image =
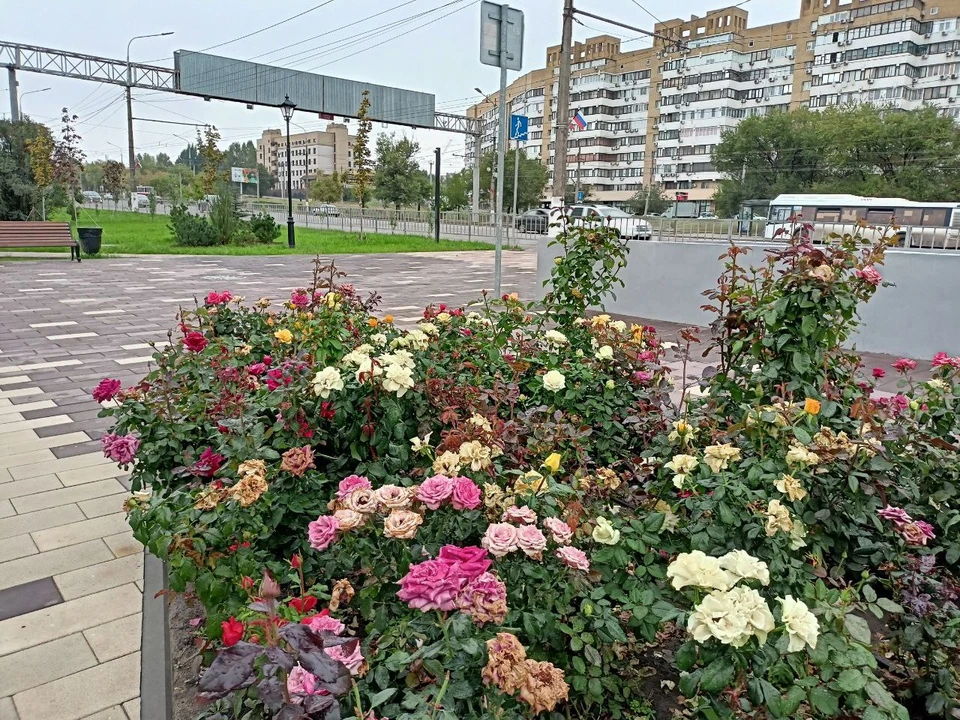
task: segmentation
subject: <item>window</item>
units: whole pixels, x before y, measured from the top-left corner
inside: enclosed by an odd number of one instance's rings
[[[924,226],[943,227],[947,226],[948,210],[944,209],[927,209],[923,211],[923,218],[922,223]]]
[[[866,222],[879,225],[890,225],[893,221],[894,213],[894,209],[868,209],[866,213]]]
[[[841,208],[820,208],[816,210],[815,220],[821,222],[840,222]]]

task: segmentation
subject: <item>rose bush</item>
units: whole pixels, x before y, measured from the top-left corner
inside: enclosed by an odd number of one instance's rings
[[[842,344],[856,325],[856,308],[882,285],[883,247],[847,237],[818,248],[797,239],[755,273],[739,266],[740,250],[730,248],[726,273],[711,296],[719,363],[691,386],[683,375],[676,388],[665,364],[684,367],[698,335],[684,330],[680,347],[668,351],[652,329],[585,312],[613,288],[628,245],[607,228],[564,228],[550,293],[539,308],[508,295],[466,308],[429,307],[416,327],[400,329],[328,267],[278,309],[266,298],[251,304],[219,290],[179,319],[181,340],[154,354],[156,368],[131,389],[105,379],[94,392],[116,424],[103,443],[109,458],[132,465],[135,494],[127,506],[135,535],[169,563],[171,588],[195,592],[206,609],[205,635],[228,650],[208,654],[203,686],[216,702],[211,717],[234,701],[265,717],[448,718],[650,718],[650,691],[704,717],[908,718],[908,712],[948,713],[956,696],[955,659],[957,527],[959,358],[935,357],[933,380],[913,382],[914,361],[902,360],[903,391],[881,398]],[[673,658],[662,682],[648,683],[651,665]],[[265,574],[268,600],[255,592],[253,578]],[[223,675],[244,681],[227,689]],[[250,671],[230,670],[249,659]]]

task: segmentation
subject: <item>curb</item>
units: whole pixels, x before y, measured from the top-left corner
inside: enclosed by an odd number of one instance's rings
[[[172,720],[172,674],[170,645],[168,629],[169,612],[166,594],[156,595],[168,589],[166,564],[158,558],[145,550],[141,653],[141,680],[140,684],[141,706],[141,719],[156,720]]]

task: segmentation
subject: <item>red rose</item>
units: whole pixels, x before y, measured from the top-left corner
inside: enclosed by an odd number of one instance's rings
[[[251,577],[247,576],[243,576],[241,583],[242,587],[246,590],[251,590],[254,586],[254,581]]]
[[[302,598],[294,598],[290,600],[288,604],[300,614],[305,614],[310,612],[318,603],[317,598],[309,595]]]
[[[240,641],[243,637],[245,629],[244,624],[232,617],[227,621],[221,622],[222,632],[222,639],[224,646],[231,647]]]
[[[296,569],[302,567],[302,557],[298,554],[294,554],[291,559],[291,566]]]
[[[183,343],[188,350],[195,352],[201,352],[207,345],[207,340],[203,334],[197,331],[191,331],[184,336]]]
[[[113,399],[120,391],[122,386],[121,381],[114,379],[104,378],[92,392],[93,399],[99,403],[105,402]]]

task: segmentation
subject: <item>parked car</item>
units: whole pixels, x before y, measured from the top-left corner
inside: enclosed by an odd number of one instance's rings
[[[331,204],[322,204],[310,208],[311,214],[321,216],[327,216],[340,217],[340,210],[335,206]]]
[[[131,206],[138,208],[144,208],[149,207],[150,203],[148,195],[141,193],[131,193]]]
[[[705,220],[714,220],[719,219],[718,215],[713,212],[704,212],[699,215],[698,219]]]
[[[85,202],[99,203],[103,201],[103,197],[98,192],[89,190],[82,193]]]
[[[113,201],[114,197],[112,193],[103,193],[102,196],[103,200],[108,201]]]
[[[515,223],[515,227],[519,230],[525,232],[546,233],[549,222],[549,209],[545,208],[535,208],[528,211],[517,217]]]
[[[571,224],[576,225],[585,224],[590,219],[616,229],[621,237],[629,239],[650,240],[652,236],[652,226],[648,222],[615,207],[597,204],[579,204],[571,207],[567,215]]]

